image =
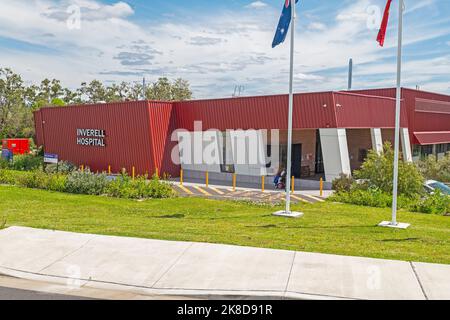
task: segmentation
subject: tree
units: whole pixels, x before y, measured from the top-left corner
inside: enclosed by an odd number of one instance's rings
[[[34,133],[33,112],[43,107],[63,107],[69,104],[75,104],[128,101],[135,101],[143,98],[143,85],[138,82],[131,83],[123,82],[107,86],[98,80],[94,80],[89,83],[83,82],[79,88],[74,90],[64,87],[58,79],[44,79],[37,85],[33,84],[28,86],[25,85],[20,75],[16,74],[10,69],[0,69],[0,138],[9,137],[32,137]],[[192,98],[189,82],[180,78],[170,82],[168,78],[164,77],[146,87],[145,98],[149,100],[168,101],[187,100]]]
[[[146,89],[146,97],[148,100],[165,101],[179,101],[188,100],[192,98],[192,93],[190,89],[190,86],[188,81],[182,79],[178,79],[171,83],[168,78],[164,77],[159,79]]]
[[[172,100],[179,101],[183,101],[192,99],[192,92],[190,89],[190,85],[188,81],[180,78],[179,78],[175,80],[175,81],[172,85]]]
[[[26,90],[25,89],[22,78],[10,69],[0,69],[0,138],[17,137],[23,137],[33,132],[32,115],[25,103]]]
[[[391,144],[388,141],[383,148],[383,153],[379,154],[374,150],[370,151],[366,160],[363,164],[360,170],[354,171],[354,176],[356,179],[360,179],[368,181],[368,186],[377,188],[386,193],[392,194],[393,188],[393,174],[394,152]],[[398,191],[400,195],[411,197],[415,195],[423,193],[423,185],[424,179],[415,165],[412,163],[401,161],[399,163],[399,178]]]

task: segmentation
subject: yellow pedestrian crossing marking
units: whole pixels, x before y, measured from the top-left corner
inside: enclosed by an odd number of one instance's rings
[[[213,196],[205,190],[198,186],[194,186],[195,189],[207,196]]]
[[[211,186],[207,188],[203,186],[190,185],[189,187],[182,185],[173,185],[185,194],[189,195],[193,195],[211,197],[216,197],[240,199],[252,199],[266,201],[286,201],[286,193],[273,193],[269,192],[263,193],[259,191],[251,189],[243,189],[237,190],[233,192],[233,189],[225,187],[223,188],[213,187]],[[294,201],[308,203],[325,202],[324,198],[312,195],[306,194],[291,194],[291,199]]]
[[[178,189],[179,188],[184,192],[190,195],[194,195],[192,194],[194,193],[187,188],[181,185],[177,185]]]
[[[304,196],[319,202],[324,202],[326,201],[322,199],[314,196],[305,194]]]
[[[224,195],[225,193],[218,189],[214,187],[211,187],[209,188],[220,195]]]
[[[307,200],[297,196],[293,195],[291,195],[291,198],[304,202],[309,203],[309,201],[307,201]]]

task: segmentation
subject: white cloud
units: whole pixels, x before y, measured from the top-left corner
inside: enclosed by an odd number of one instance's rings
[[[313,22],[309,24],[308,27],[309,30],[317,30],[322,31],[326,29],[326,25],[322,23],[318,22]]]
[[[82,8],[81,30],[68,30],[64,19],[57,19],[52,13],[65,13],[69,2],[59,2],[48,0],[0,0],[0,37],[6,37],[39,47],[35,50],[22,50],[10,48],[1,48],[0,55],[1,66],[11,66],[28,80],[35,81],[48,77],[61,79],[65,85],[76,87],[83,81],[89,81],[96,78],[103,81],[138,81],[145,75],[150,81],[162,76],[187,78],[191,83],[196,98],[230,96],[236,84],[246,85],[246,94],[260,94],[288,92],[289,47],[287,43],[271,50],[271,44],[279,14],[278,10],[245,10],[233,12],[218,12],[212,15],[188,21],[173,18],[161,21],[139,24],[133,21],[133,8],[124,2],[117,2],[107,6],[96,0],[75,0]],[[367,0],[360,0],[344,6],[335,14],[336,19],[320,20],[320,13],[308,19],[299,12],[300,20],[306,27],[297,31],[295,90],[301,91],[337,90],[346,88],[346,69],[349,57],[353,57],[355,61],[355,86],[362,87],[381,85],[393,87],[395,80],[395,52],[396,38],[390,30],[384,50],[379,48],[375,40],[376,32],[367,28],[366,19],[344,19],[361,16],[372,2]],[[420,56],[405,62],[404,83],[426,83],[431,88],[434,83],[443,83],[443,79],[436,79],[434,74],[444,76],[448,60]],[[434,21],[419,23],[406,19],[405,46],[431,39],[450,33],[450,27],[443,27]],[[48,53],[41,48],[52,48]]]
[[[246,6],[246,8],[258,9],[267,7],[268,6],[265,2],[259,1],[255,1]]]

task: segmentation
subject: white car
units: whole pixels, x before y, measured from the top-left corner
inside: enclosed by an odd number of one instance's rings
[[[432,193],[436,192],[435,191],[439,190],[442,194],[450,196],[450,187],[443,183],[438,181],[433,180],[429,180],[425,182],[424,186],[427,192]]]

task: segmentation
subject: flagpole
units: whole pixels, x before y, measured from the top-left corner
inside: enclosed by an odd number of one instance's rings
[[[403,18],[403,0],[399,0],[399,13],[398,42],[397,65],[397,78],[396,105],[395,128],[395,146],[394,157],[393,190],[392,217],[391,225],[397,226],[397,209],[398,187],[399,163],[400,134],[401,116],[401,82],[402,60],[402,40]]]
[[[382,222],[379,226],[383,226],[401,228],[408,228],[410,224],[403,223],[399,224],[397,221],[398,199],[398,189],[399,171],[400,137],[401,115],[401,96],[402,92],[401,83],[402,61],[402,48],[403,26],[403,18],[404,4],[403,0],[399,0],[398,42],[397,63],[397,76],[396,99],[395,129],[394,161],[393,180],[393,190],[392,213],[392,219],[390,223]]]
[[[288,127],[287,155],[286,182],[286,214],[290,215],[291,211],[291,199],[290,195],[291,187],[291,176],[292,172],[291,168],[292,164],[292,138],[293,116],[293,111],[294,97],[293,92],[294,70],[294,59],[295,37],[295,18],[296,10],[295,0],[291,0],[291,32],[290,55],[290,69],[289,92],[289,104]]]

